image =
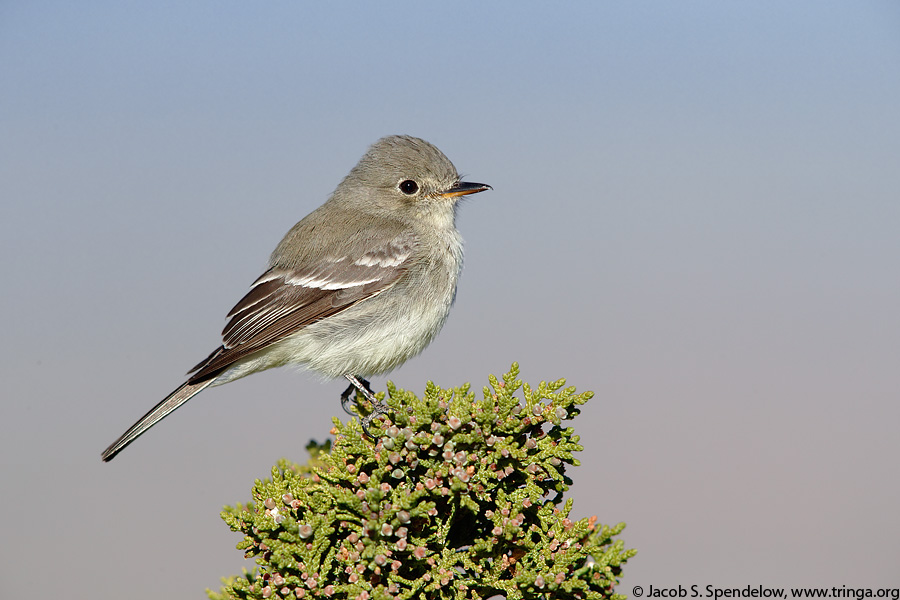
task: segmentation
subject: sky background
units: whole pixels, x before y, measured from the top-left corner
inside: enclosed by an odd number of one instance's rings
[[[455,308],[442,334],[424,353],[389,376],[399,386],[421,393],[428,379],[447,387],[470,381],[478,389],[518,360],[527,382],[560,379],[597,394],[574,424],[583,438],[582,466],[571,471],[575,516],[629,524],[620,538],[640,553],[627,564],[620,589],[700,585],[897,587],[900,556],[900,4],[894,2],[466,3],[4,2],[0,6],[0,310],[4,317],[0,361],[3,543],[0,547],[0,598],[197,598],[245,565],[236,535],[218,518],[221,506],[248,499],[251,485],[282,455],[303,462],[307,440],[326,438],[344,385],[285,370],[267,372],[203,393],[106,465],[99,452],[183,380],[183,373],[217,346],[225,315],[264,268],[269,253],[293,223],[322,203],[370,144],[383,135],[406,132],[436,143],[468,178],[495,186],[464,203],[458,219],[468,252]]]

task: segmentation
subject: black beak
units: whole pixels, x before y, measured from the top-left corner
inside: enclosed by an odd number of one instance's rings
[[[442,197],[447,198],[462,196],[493,189],[490,185],[480,183],[466,182],[458,182],[452,187],[439,195]]]

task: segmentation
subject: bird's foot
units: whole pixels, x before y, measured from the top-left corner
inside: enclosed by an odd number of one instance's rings
[[[387,413],[389,409],[386,405],[378,400],[371,389],[368,381],[362,378],[351,375],[345,375],[345,378],[350,381],[350,385],[341,395],[341,403],[343,410],[349,414],[354,414],[351,409],[351,397],[356,390],[365,397],[371,405],[371,412],[365,417],[361,419],[361,424],[364,434],[369,438],[373,440],[378,438],[371,434],[368,428],[372,421],[379,416]]]
[[[350,376],[345,376],[351,383],[341,395],[341,406],[345,413],[352,415],[357,414],[352,410],[354,400],[350,400],[352,396],[355,400],[355,394],[358,389],[366,399],[375,404],[377,401],[368,381],[360,377]]]

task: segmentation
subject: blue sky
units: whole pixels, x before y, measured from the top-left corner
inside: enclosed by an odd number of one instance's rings
[[[0,6],[0,272],[6,285],[0,309],[7,316],[0,359],[4,406],[0,435],[3,476],[21,488],[0,501],[12,519],[0,557],[0,596],[18,598],[40,585],[48,598],[87,589],[94,598],[195,597],[244,564],[218,514],[222,504],[246,500],[250,484],[283,455],[302,460],[307,439],[326,437],[342,385],[287,371],[265,373],[202,394],[106,466],[99,451],[182,380],[183,373],[216,346],[226,312],[260,273],[270,252],[290,226],[322,202],[373,140],[404,132],[431,140],[472,180],[491,183],[495,191],[473,197],[459,211],[467,261],[453,313],[437,342],[390,376],[399,386],[421,392],[428,378],[448,387],[470,380],[477,388],[518,360],[526,382],[562,378],[597,393],[578,422],[585,448],[573,487],[576,515],[629,524],[621,538],[641,553],[627,566],[620,593],[635,585],[895,586],[900,544],[900,486],[897,476],[900,363],[900,8],[893,2],[517,3],[391,4],[265,3],[7,2]]]

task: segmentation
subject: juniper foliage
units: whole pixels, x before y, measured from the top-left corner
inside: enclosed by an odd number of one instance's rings
[[[562,500],[571,483],[565,467],[579,465],[572,453],[582,450],[578,436],[561,422],[576,417],[592,392],[579,394],[562,379],[533,388],[519,381],[517,363],[500,381],[492,375],[480,401],[467,385],[444,390],[429,382],[422,399],[389,383],[387,403],[392,411],[376,443],[364,437],[356,418],[346,424],[334,419],[334,444],[310,445],[311,461],[301,466],[282,459],[272,470],[271,479],[255,481],[251,503],[224,508],[224,522],[246,537],[237,547],[256,559],[257,569],[225,580],[221,593],[207,592],[212,600],[281,598],[388,599],[475,599],[502,596],[510,600],[544,598],[625,600],[614,592],[624,562],[636,553],[614,538],[624,529],[624,522],[612,527],[599,524],[595,517],[574,521],[569,518],[573,500]]]

